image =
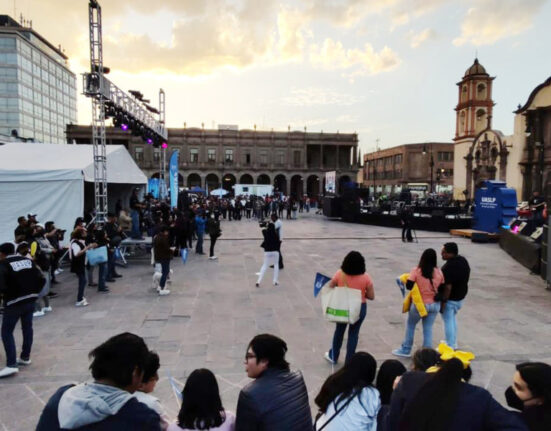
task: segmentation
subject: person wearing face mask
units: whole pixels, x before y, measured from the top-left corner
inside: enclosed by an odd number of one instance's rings
[[[513,385],[506,390],[505,395],[508,406],[521,411],[521,417],[531,431],[551,430],[551,366],[545,363],[533,362],[517,364],[515,373],[513,377]]]
[[[211,212],[207,222],[207,231],[210,237],[210,247],[209,260],[214,260],[218,258],[214,254],[214,249],[217,238],[221,236],[220,222],[213,212]]]

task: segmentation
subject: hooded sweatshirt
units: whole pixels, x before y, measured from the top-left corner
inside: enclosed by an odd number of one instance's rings
[[[72,430],[151,430],[160,431],[160,418],[158,414],[137,400],[133,395],[128,392],[112,386],[95,383],[83,383],[71,387],[66,386],[61,388],[51,397],[42,414],[36,431],[51,431],[63,429]]]

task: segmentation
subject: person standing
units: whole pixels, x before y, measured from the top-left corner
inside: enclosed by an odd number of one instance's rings
[[[444,244],[441,253],[442,259],[446,261],[442,268],[445,281],[444,288],[442,295],[442,302],[441,309],[445,332],[446,344],[454,349],[457,349],[457,328],[456,315],[461,308],[464,300],[468,292],[468,284],[470,276],[470,267],[467,260],[462,256],[458,254],[458,245],[454,242],[449,242]]]
[[[169,227],[163,224],[159,229],[159,230],[153,241],[155,262],[161,265],[162,275],[157,290],[160,296],[164,296],[170,294],[169,290],[164,288],[170,271],[170,261],[172,258],[173,253],[170,247],[169,238]]]
[[[196,249],[195,248],[196,253],[202,255],[204,254],[203,249],[203,239],[205,231],[206,221],[201,210],[198,210],[197,214],[195,217],[195,223],[197,236]]]
[[[15,246],[10,243],[0,244],[0,293],[2,294],[4,307],[2,319],[1,335],[6,355],[6,367],[0,371],[0,377],[6,377],[19,372],[18,365],[31,365],[30,355],[33,339],[33,330],[32,323],[36,300],[45,282],[42,272],[32,260],[20,255],[15,255]],[[20,358],[17,359],[16,347],[13,333],[18,320],[21,320],[21,325],[23,336],[23,344]]]
[[[96,243],[91,243],[85,246],[86,229],[82,227],[77,227],[73,232],[71,236],[70,250],[71,270],[72,273],[77,274],[78,282],[77,300],[75,304],[76,307],[83,307],[89,305],[84,295],[84,291],[86,284],[86,270],[85,265],[86,255],[86,251],[96,247]]]
[[[137,191],[138,190],[134,189],[130,198],[129,204],[131,211],[132,227],[131,234],[131,238],[140,240],[143,239],[140,226],[140,213],[142,208],[145,206],[141,204],[139,200]]]
[[[271,214],[271,219],[274,224],[275,229],[278,236],[279,243],[278,248],[279,258],[279,262],[278,262],[280,270],[284,269],[283,259],[282,257],[281,248],[283,236],[282,226],[282,222],[281,221],[275,212]]]
[[[411,220],[412,216],[410,206],[404,206],[400,213],[400,219],[402,227],[402,242],[413,242],[412,233]]]
[[[405,338],[400,348],[393,350],[392,353],[397,356],[404,357],[410,357],[414,339],[415,328],[420,319],[422,320],[423,330],[423,347],[427,347],[432,348],[432,331],[435,319],[440,309],[440,302],[435,301],[435,297],[441,284],[444,283],[444,276],[441,271],[437,266],[437,255],[434,249],[429,248],[424,251],[420,259],[419,264],[410,271],[406,286],[408,290],[412,289],[415,283],[418,285],[426,310],[428,314],[424,317],[420,316],[416,307],[412,304],[409,310],[406,327]]]
[[[34,230],[33,235],[34,239],[30,245],[30,253],[31,257],[41,271],[45,281],[44,285],[35,304],[35,312],[32,317],[39,317],[44,316],[46,312],[51,312],[52,308],[50,305],[48,294],[51,286],[51,276],[50,271],[52,263],[54,249],[49,241],[44,237],[44,227],[40,224],[36,224]],[[40,302],[42,301],[44,306],[42,308]]]
[[[543,215],[545,204],[545,198],[541,197],[539,191],[534,191],[532,197],[528,202],[530,206],[530,209],[532,213],[532,218],[536,226],[538,227],[542,225],[544,220]]]
[[[279,253],[278,251],[279,247],[279,239],[275,230],[274,224],[270,222],[262,231],[264,239],[261,245],[264,250],[264,259],[263,264],[260,270],[258,279],[256,283],[256,288],[260,287],[260,283],[266,271],[271,264],[274,268],[273,282],[274,286],[279,285],[278,281],[279,267],[278,263]]]
[[[211,213],[207,222],[207,231],[210,237],[210,248],[209,259],[214,261],[218,257],[214,255],[214,248],[218,237],[222,236],[221,235],[220,223],[216,217],[214,213]]]
[[[245,357],[245,367],[248,378],[255,379],[240,391],[237,406],[235,431],[262,431],[267,430],[303,431],[312,429],[312,421],[308,398],[308,394],[304,380],[300,371],[290,371],[289,363],[285,359],[285,355],[288,349],[285,341],[271,334],[261,334],[254,337],[249,343]]]
[[[327,361],[332,364],[337,364],[345,331],[348,326],[348,336],[346,358],[346,364],[354,354],[357,346],[359,333],[360,328],[366,315],[367,307],[366,299],[374,300],[375,296],[373,282],[370,276],[366,273],[365,260],[363,256],[357,251],[350,251],[342,262],[341,269],[337,271],[329,283],[329,288],[334,288],[345,285],[352,289],[356,289],[361,291],[362,304],[358,321],[353,324],[341,323],[336,323],[331,349],[323,355]]]

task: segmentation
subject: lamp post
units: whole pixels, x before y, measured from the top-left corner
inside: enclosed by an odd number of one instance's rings
[[[433,193],[433,174],[434,166],[433,151],[432,144],[433,143],[429,144],[430,152],[430,159],[429,163],[430,169],[430,193]],[[422,152],[424,156],[425,155],[427,151],[426,144],[425,145],[424,143]]]

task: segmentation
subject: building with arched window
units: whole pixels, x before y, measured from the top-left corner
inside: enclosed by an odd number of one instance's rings
[[[217,130],[198,128],[168,128],[168,138],[167,161],[172,150],[180,150],[179,171],[184,180],[179,186],[190,187],[197,186],[209,190],[220,187],[230,190],[234,184],[271,184],[279,191],[287,195],[299,196],[305,194],[316,196],[323,194],[323,183],[326,171],[336,171],[338,181],[347,182],[356,178],[359,168],[357,151],[358,147],[358,138],[356,133],[315,133],[290,130],[286,132],[247,130],[239,130],[235,127],[221,127]],[[117,128],[109,127],[106,132],[107,144],[124,144],[136,162],[149,178],[158,175],[164,161],[162,150],[146,144],[143,140]],[[67,128],[67,141],[88,144],[91,140],[91,126],[71,126]]]

